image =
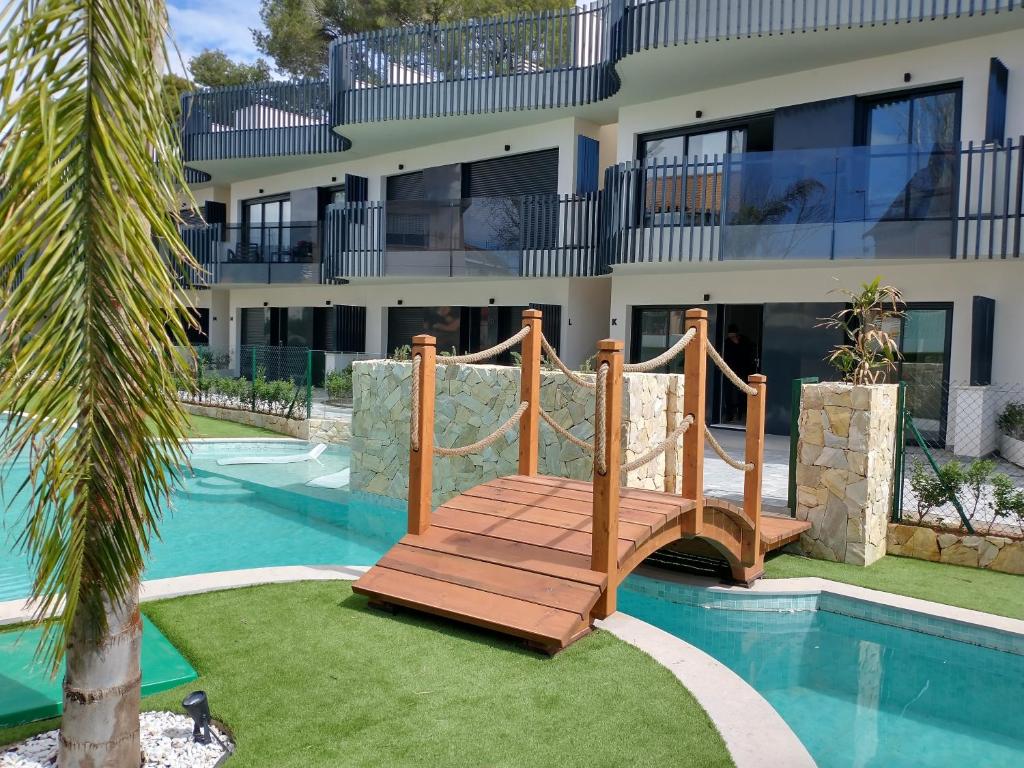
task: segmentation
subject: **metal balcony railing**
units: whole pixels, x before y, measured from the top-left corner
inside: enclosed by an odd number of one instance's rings
[[[419,25],[348,35],[331,45],[330,70],[335,126],[379,121],[568,106],[591,103],[612,97],[621,86],[615,63],[630,55],[649,49],[727,40],[920,22],[1004,12],[1020,8],[1020,0],[794,0],[601,0],[586,7],[435,25]]]
[[[233,158],[312,154],[344,151],[347,147],[347,141],[331,129],[329,87],[327,81],[298,81],[235,86],[208,90],[182,95],[182,145],[184,163]]]
[[[637,263],[815,259],[1005,258],[1021,256],[1023,145],[1013,141],[999,144],[921,148],[898,146],[748,153],[694,158],[662,158],[621,164],[606,171],[602,217],[602,262],[609,265]]]

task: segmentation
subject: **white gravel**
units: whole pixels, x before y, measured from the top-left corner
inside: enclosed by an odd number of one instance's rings
[[[191,739],[193,724],[190,717],[168,712],[145,712],[140,715],[141,739],[145,768],[215,768],[226,755],[223,749],[214,738],[209,745],[197,744]],[[54,730],[38,735],[27,740],[5,748],[0,753],[0,768],[54,768],[57,760],[58,730]],[[234,748],[225,734],[211,725],[212,729],[229,748]]]

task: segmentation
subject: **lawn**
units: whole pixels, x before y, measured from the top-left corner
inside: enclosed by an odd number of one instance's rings
[[[145,611],[201,674],[198,682],[144,699],[144,708],[178,710],[187,690],[207,690],[215,718],[227,724],[240,745],[231,767],[308,768],[343,766],[559,766],[690,765],[707,767],[732,765],[724,745],[705,712],[669,672],[638,650],[599,630],[553,658],[537,655],[504,638],[453,624],[408,614],[392,616],[372,610],[344,582],[316,582],[225,591],[146,604]],[[53,726],[53,722],[0,731],[0,745]]]
[[[978,569],[892,556],[885,557],[867,568],[782,554],[766,561],[766,579],[814,576],[888,592],[1020,619],[1024,619],[1024,577]]]
[[[215,438],[286,437],[270,430],[199,415],[188,414],[189,426],[187,437],[192,438]]]

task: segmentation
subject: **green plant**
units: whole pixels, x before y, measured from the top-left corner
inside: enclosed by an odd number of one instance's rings
[[[839,290],[847,298],[849,306],[826,318],[821,318],[816,327],[840,330],[846,342],[835,346],[825,359],[841,373],[845,381],[859,385],[876,383],[884,378],[887,373],[896,369],[896,362],[901,358],[898,343],[887,328],[890,323],[903,317],[903,297],[898,289],[890,285],[883,285],[879,276],[871,282],[862,284],[860,292]]]
[[[410,345],[406,344],[395,348],[392,355],[392,359],[396,361],[410,361],[412,352]]]
[[[998,520],[1003,521],[1015,526],[1024,534],[1024,489],[1016,488],[1011,478],[1007,474],[999,473],[992,478],[992,486],[995,505],[995,515]]]
[[[188,378],[187,361],[177,350],[189,345],[181,318],[191,310],[176,286],[174,274],[199,268],[178,234],[178,217],[167,212],[194,205],[183,176],[178,129],[166,119],[162,96],[168,18],[163,0],[12,0],[5,4],[0,61],[0,180],[0,275],[23,274],[19,285],[3,284],[0,356],[15,355],[19,370],[36,374],[0,378],[0,409],[17,414],[2,430],[3,447],[16,453],[34,444],[43,452],[30,468],[28,511],[17,534],[33,568],[32,597],[37,619],[45,619],[42,650],[53,664],[67,657],[58,763],[66,767],[139,765],[140,642],[139,585],[150,543],[158,534],[163,505],[180,475],[187,424],[174,385]]]
[[[330,400],[340,400],[352,396],[352,378],[353,374],[351,366],[339,371],[337,370],[327,373],[325,377],[325,389]]]
[[[1010,402],[1004,409],[997,418],[997,425],[1003,434],[1018,440],[1024,440],[1024,403],[1018,402]]]

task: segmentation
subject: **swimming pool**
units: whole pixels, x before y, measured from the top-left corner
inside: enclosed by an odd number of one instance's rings
[[[320,459],[323,464],[217,466],[217,458],[262,453],[277,455],[309,451],[309,445],[298,441],[258,441],[193,443],[191,454],[193,474],[174,495],[160,527],[161,538],[153,542],[144,578],[150,579],[247,568],[307,564],[372,565],[406,531],[405,507],[382,499],[360,497],[355,504],[346,489],[313,488],[305,485],[310,479],[348,467],[348,448],[333,445]],[[27,464],[20,460],[3,466],[0,538],[0,601],[26,597],[31,587],[28,560],[15,545],[25,514],[25,498],[8,496],[27,474]]]
[[[971,628],[971,640],[991,648],[855,617],[892,612],[895,620],[900,612],[834,596],[779,596],[714,592],[634,575],[619,589],[619,609],[686,640],[725,664],[764,696],[790,726],[822,768],[861,768],[870,766],[932,768],[969,765],[997,768],[1024,765],[1024,655],[994,649],[1010,641]]]

